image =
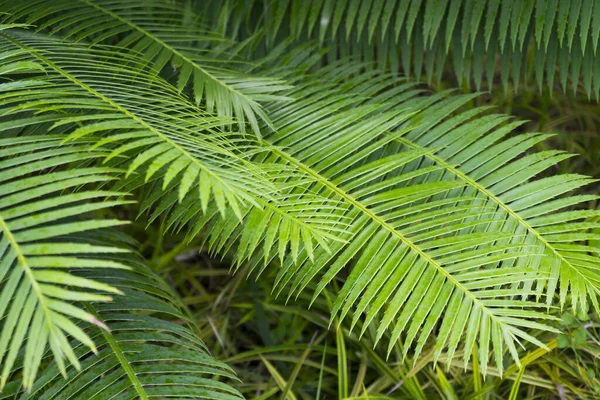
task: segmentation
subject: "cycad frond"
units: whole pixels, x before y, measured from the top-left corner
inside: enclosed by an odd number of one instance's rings
[[[236,48],[223,37],[198,27],[198,18],[194,17],[190,8],[186,9],[181,2],[154,0],[119,2],[108,0],[61,0],[44,3],[41,13],[38,1],[15,1],[10,0],[0,2],[0,9],[10,14],[12,18],[22,19],[30,24],[69,40],[84,41],[94,44],[110,43],[129,48],[139,54],[146,64],[151,64],[153,72],[157,74],[165,69],[170,76],[175,72],[179,92],[191,83],[196,103],[202,102],[209,113],[216,112],[219,116],[234,117],[243,133],[247,121],[259,136],[259,122],[270,123],[260,103],[286,99],[276,93],[289,87],[281,80],[242,72],[252,68],[235,59]],[[238,64],[238,69],[230,68]]]
[[[268,104],[267,110],[275,128],[259,140],[217,128],[224,122],[189,103],[176,89],[156,75],[146,74],[137,58],[108,48],[93,50],[18,32],[1,33],[8,62],[26,62],[32,69],[42,66],[47,73],[32,80],[11,82],[1,100],[6,114],[14,119],[5,126],[11,129],[53,120],[69,140],[95,137],[96,147],[105,147],[116,166],[127,162],[131,176],[120,185],[132,191],[150,181],[153,189],[142,205],[143,210],[155,207],[152,219],[170,210],[167,227],[192,226],[191,237],[203,230],[211,248],[223,254],[236,249],[239,264],[249,259],[250,270],[258,273],[279,254],[282,265],[277,278],[277,292],[289,287],[289,297],[301,292],[316,278],[320,278],[314,296],[347,271],[346,279],[333,305],[332,321],[352,315],[352,325],[376,326],[375,342],[390,335],[389,351],[401,340],[404,356],[414,344],[416,360],[433,332],[437,333],[435,359],[447,348],[446,358],[451,361],[460,345],[466,363],[477,341],[482,372],[486,371],[491,351],[500,370],[506,348],[518,364],[517,344],[524,340],[544,348],[537,335],[540,331],[554,331],[544,321],[554,317],[540,310],[552,305],[557,286],[561,307],[570,294],[574,309],[586,309],[589,296],[596,309],[600,278],[596,270],[597,254],[587,243],[598,223],[582,221],[597,212],[553,213],[592,197],[561,197],[591,181],[586,177],[571,175],[535,180],[536,176],[568,156],[553,151],[523,155],[545,135],[523,135],[504,139],[519,123],[508,123],[506,116],[482,115],[484,108],[454,113],[474,96],[452,96],[450,92],[428,95],[413,83],[346,61],[323,68],[318,76],[289,74],[295,88],[285,93],[297,101]],[[342,240],[325,243],[328,235]],[[132,151],[139,153],[129,162]],[[538,302],[546,292],[546,302]],[[134,65],[130,73],[123,68]]]
[[[278,42],[272,39],[292,37],[302,40],[309,38],[327,43],[332,40],[335,44],[327,59],[349,57],[377,62],[380,69],[389,68],[396,72],[402,70],[406,75],[421,77],[424,73],[429,82],[434,78],[438,81],[447,65],[451,63],[459,82],[473,83],[479,91],[484,77],[492,85],[497,64],[501,71],[501,80],[506,90],[510,77],[517,88],[532,72],[541,92],[545,83],[551,92],[557,79],[565,91],[569,82],[574,91],[581,83],[589,97],[593,92],[597,99],[600,93],[600,71],[596,55],[600,36],[600,4],[593,0],[527,0],[511,1],[489,0],[352,0],[314,2],[285,0],[275,2],[249,1],[242,7],[222,7],[222,1],[198,2],[197,6],[206,17],[206,23],[227,31],[235,38],[246,29],[264,29],[269,40],[265,41],[268,46]]]
[[[113,53],[112,48],[89,50],[83,47],[17,31],[6,34],[2,50],[8,54],[3,61],[35,62],[44,67],[47,73],[25,87],[11,86],[0,100],[4,113],[12,118],[4,127],[10,128],[54,122],[51,129],[59,129],[66,134],[65,140],[77,140],[88,137],[97,140],[91,148],[100,147],[110,149],[106,160],[126,166],[131,179],[122,182],[119,190],[132,191],[150,181],[160,182],[144,206],[149,207],[154,201],[167,200],[159,208],[164,211],[179,204],[175,216],[190,218],[207,210],[211,198],[222,217],[230,209],[240,221],[253,207],[264,210],[265,216],[272,217],[270,225],[273,232],[287,237],[291,248],[297,251],[300,243],[309,248],[314,243],[325,245],[327,239],[336,239],[339,231],[343,231],[343,221],[333,221],[326,217],[337,205],[323,198],[306,193],[303,197],[295,197],[288,192],[310,182],[312,178],[296,168],[265,162],[253,162],[251,158],[270,151],[248,135],[221,130],[224,119],[206,113],[191,103],[172,86],[139,66],[144,61],[126,52]],[[313,206],[313,212],[307,212],[306,204]],[[27,112],[38,112],[34,118]],[[288,235],[288,229],[299,235]]]
[[[127,251],[116,247],[99,246],[79,241],[75,237],[88,231],[118,225],[125,222],[111,219],[79,219],[80,215],[128,202],[120,199],[121,193],[95,190],[72,190],[87,184],[106,182],[115,178],[114,169],[82,166],[71,170],[60,170],[67,165],[82,163],[105,156],[106,153],[88,151],[86,143],[62,146],[60,138],[49,136],[27,136],[0,139],[0,353],[1,377],[0,388],[4,386],[20,351],[24,348],[23,367],[23,384],[28,389],[32,385],[44,352],[49,344],[60,371],[65,372],[64,360],[65,356],[75,366],[80,367],[68,337],[75,338],[96,353],[93,339],[71,320],[80,320],[109,329],[93,314],[71,303],[89,301],[102,302],[111,300],[109,293],[121,294],[119,290],[108,284],[73,273],[78,270],[103,269],[127,269],[126,265],[116,261],[106,261],[106,254]]]
[[[59,398],[67,397],[93,399],[122,398],[136,398],[140,399],[182,397],[222,400],[236,400],[244,398],[236,390],[223,381],[236,380],[234,372],[226,365],[211,357],[205,345],[185,323],[188,319],[182,312],[170,288],[144,265],[132,256],[125,261],[115,258],[112,262],[125,262],[134,268],[130,271],[119,271],[108,275],[91,271],[86,274],[87,278],[112,284],[125,294],[110,303],[85,302],[85,310],[97,320],[110,327],[110,331],[91,328],[86,331],[97,345],[97,355],[85,347],[73,345],[75,359],[80,367],[77,371],[69,367],[67,380],[62,378],[59,367],[55,363],[49,366],[27,393],[19,394],[21,382],[17,381],[8,384],[0,398],[40,399],[51,396]],[[112,238],[110,233],[105,233],[101,239],[93,236],[87,239],[101,247],[109,247],[119,243],[118,238]],[[172,318],[181,322],[176,324]]]
[[[319,77],[309,76],[297,82],[298,89],[288,93],[299,100],[267,109],[277,130],[262,141],[274,150],[280,162],[295,166],[314,178],[314,184],[306,189],[347,205],[330,217],[352,221],[344,242],[333,243],[329,252],[321,248],[314,249],[314,264],[305,250],[296,259],[286,259],[277,278],[279,294],[286,287],[290,297],[307,287],[312,280],[320,276],[315,297],[349,265],[353,265],[334,303],[332,318],[353,314],[353,327],[366,315],[362,328],[363,334],[370,323],[377,323],[376,341],[391,331],[390,349],[403,337],[405,354],[416,343],[415,360],[437,325],[437,358],[445,347],[451,360],[460,342],[465,345],[465,362],[469,359],[473,343],[478,338],[482,368],[485,372],[490,346],[500,368],[505,347],[518,363],[516,342],[523,340],[544,346],[528,329],[550,329],[537,321],[550,318],[536,301],[547,290],[547,304],[551,304],[559,281],[561,306],[569,293],[574,308],[586,309],[588,298],[597,306],[600,278],[594,267],[595,253],[584,241],[596,236],[588,231],[599,224],[580,221],[598,212],[580,211],[553,214],[557,210],[597,196],[559,197],[592,181],[587,177],[571,175],[536,180],[532,178],[569,155],[547,152],[519,157],[546,135],[524,135],[504,139],[519,123],[508,123],[505,115],[480,115],[484,107],[450,116],[474,95],[452,96],[448,93],[426,96],[416,84],[375,72],[361,73],[362,65],[345,63],[325,68]],[[252,239],[266,242],[271,249],[276,240],[258,223]],[[421,111],[408,122],[399,117],[408,110]],[[260,257],[254,257],[252,268],[258,268]],[[274,257],[275,250],[263,256]]]

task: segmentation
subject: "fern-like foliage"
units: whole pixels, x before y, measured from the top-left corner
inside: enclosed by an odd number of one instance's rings
[[[156,371],[167,373],[160,362],[151,370],[140,369],[140,374],[149,374],[148,380],[140,380],[118,351],[118,340],[109,333],[92,335],[68,319],[81,319],[108,329],[97,308],[78,308],[70,303],[113,300],[103,292],[123,293],[101,281],[122,280],[117,272],[79,276],[67,271],[83,268],[129,268],[124,264],[106,259],[106,253],[122,251],[118,248],[79,242],[79,237],[87,230],[109,227],[122,222],[110,220],[78,221],[79,214],[127,203],[111,197],[122,196],[121,192],[96,190],[69,192],[83,185],[104,184],[127,172],[114,166],[125,166],[132,175],[148,161],[157,170],[164,166],[153,162],[165,152],[176,150],[175,157],[162,157],[163,163],[179,163],[178,170],[162,169],[161,177],[171,171],[172,179],[179,174],[176,194],[183,197],[191,187],[195,187],[194,199],[203,204],[212,192],[218,209],[237,209],[235,196],[222,188],[223,182],[239,181],[243,186],[234,185],[241,206],[246,187],[251,187],[254,176],[258,178],[261,201],[276,210],[269,193],[273,184],[263,176],[269,174],[244,159],[244,141],[239,140],[233,152],[231,139],[215,131],[205,141],[197,135],[197,129],[221,126],[222,119],[203,114],[174,90],[169,98],[167,82],[148,78],[145,85],[117,92],[103,84],[108,76],[117,83],[122,64],[112,63],[113,69],[96,69],[107,64],[102,52],[86,56],[84,47],[52,53],[58,42],[40,39],[14,31],[3,36],[2,65],[4,82],[0,84],[3,115],[1,153],[2,180],[0,206],[2,233],[2,280],[0,304],[7,316],[1,326],[0,350],[7,355],[3,360],[2,381],[3,386],[15,366],[23,366],[23,385],[30,390],[48,344],[54,355],[56,371],[66,374],[65,356],[76,369],[98,365],[94,353],[102,346],[115,357],[98,375],[84,376],[80,388],[84,388],[108,371],[116,358],[122,363],[121,370],[127,373],[121,386],[123,390],[131,390],[142,398],[186,392],[193,396],[212,398],[234,398],[237,392],[221,384],[207,380],[206,375],[232,376],[207,355],[191,356],[176,363],[171,376],[154,379]],[[140,318],[137,328],[142,332],[151,328],[155,334],[146,336],[145,341],[163,340],[154,320]],[[137,295],[112,304],[106,310],[147,304]],[[163,353],[164,360],[181,358],[182,350],[160,353],[148,344],[146,354],[149,358]],[[93,353],[85,350],[69,341],[70,336],[89,346]],[[109,142],[118,142],[108,152],[97,148]],[[116,134],[105,141],[97,134],[108,132]],[[179,113],[165,113],[169,108],[180,104]],[[81,79],[68,72],[69,66],[78,70]],[[113,167],[94,167],[110,159]],[[152,312],[169,312],[168,308],[155,306]],[[197,379],[176,374],[186,371],[195,374]],[[141,183],[150,179],[152,174],[142,174]],[[132,73],[121,80],[134,83]],[[175,144],[170,138],[175,131],[179,132]],[[139,341],[125,334],[123,341]],[[77,59],[83,61],[73,66],[68,63]],[[144,149],[131,157],[131,150]],[[78,235],[71,242],[65,235]],[[139,84],[144,76],[135,74]],[[205,167],[201,160],[208,160],[210,165]],[[200,176],[203,192],[198,190]],[[287,179],[291,176],[279,170]],[[142,281],[137,287],[145,289]],[[51,60],[53,53],[59,60]],[[144,361],[136,358],[133,363]]]
[[[223,119],[206,113],[191,103],[172,86],[144,68],[143,60],[123,52],[115,54],[107,50],[93,51],[74,44],[65,45],[58,41],[16,31],[4,34],[4,51],[12,57],[6,57],[7,64],[14,58],[26,62],[35,62],[44,67],[46,73],[37,84],[34,97],[29,94],[32,87],[14,86],[2,104],[6,109],[4,114],[12,116],[11,126],[30,126],[55,121],[49,129],[63,132],[67,141],[89,138],[96,141],[90,148],[107,147],[111,149],[104,161],[126,168],[130,180],[123,181],[122,190],[132,191],[147,182],[162,179],[160,188],[150,199],[160,199],[168,188],[175,202],[194,203],[196,212],[206,209],[212,198],[221,215],[225,215],[227,205],[239,219],[250,206],[266,209],[302,234],[302,242],[324,243],[328,239],[336,239],[341,224],[326,219],[329,210],[336,206],[325,199],[309,195],[302,198],[292,198],[281,190],[302,185],[311,178],[292,168],[253,162],[249,159],[260,152],[269,151],[247,135],[222,131]],[[308,213],[301,207],[309,201],[314,205],[316,214]],[[272,228],[277,232],[284,229],[276,223]],[[34,111],[39,115],[31,118],[30,111]]]
[[[162,71],[170,77],[175,70],[176,87],[180,92],[189,84],[193,89],[195,102],[203,105],[208,112],[227,117],[235,117],[241,130],[245,130],[247,121],[255,133],[259,134],[258,122],[269,122],[260,103],[286,99],[276,93],[288,87],[281,80],[247,73],[253,66],[236,59],[237,45],[217,34],[198,27],[198,18],[193,16],[192,9],[179,2],[170,2],[158,0],[130,2],[116,2],[108,0],[61,0],[44,3],[42,8],[39,1],[1,1],[0,8],[9,14],[11,19],[16,18],[76,42],[88,42],[92,45],[117,41],[117,46],[130,48],[141,56],[144,62],[152,65],[152,70],[156,75]]]
[[[459,81],[481,88],[484,76],[490,86],[495,80],[495,72],[499,65],[500,77],[506,91],[510,79],[517,89],[531,71],[534,75],[541,92],[545,83],[551,93],[557,79],[565,91],[569,84],[575,91],[582,84],[585,92],[598,98],[600,91],[600,71],[596,55],[600,36],[600,4],[593,0],[548,0],[514,1],[486,0],[329,0],[314,2],[298,0],[267,2],[250,0],[243,2],[231,1],[195,2],[200,14],[208,17],[204,20],[236,38],[247,29],[265,29],[268,47],[289,36],[301,40],[312,39],[332,46],[327,59],[350,57],[362,60],[376,62],[381,69],[386,68],[419,78],[425,76],[428,81],[439,80],[444,69],[450,64]]]
[[[211,357],[205,345],[194,333],[192,325],[180,324],[188,321],[171,289],[136,257],[110,257],[106,262],[125,263],[133,268],[108,274],[101,270],[85,272],[86,279],[113,284],[123,294],[110,303],[101,303],[91,299],[85,302],[85,312],[93,316],[95,320],[109,326],[111,330],[92,328],[85,331],[96,345],[94,352],[74,342],[72,357],[77,368],[71,367],[67,370],[68,378],[64,379],[61,374],[62,367],[55,362],[45,368],[43,373],[27,393],[20,393],[21,382],[17,380],[8,384],[0,395],[0,399],[16,398],[29,399],[64,398],[87,398],[91,399],[128,398],[143,399],[180,397],[226,400],[243,399],[241,395],[223,380],[236,380],[235,374],[229,367]],[[119,236],[106,230],[102,236],[92,235],[85,238],[91,245],[108,249],[126,245]],[[44,352],[42,347],[37,349],[40,358]],[[181,323],[171,322],[175,319]]]
[[[549,307],[570,304],[576,311],[599,306],[600,276],[597,271],[597,250],[588,242],[597,238],[597,211],[562,211],[597,197],[569,195],[591,181],[584,175],[538,176],[571,155],[553,151],[529,152],[546,134],[513,134],[520,123],[482,108],[462,109],[476,95],[457,95],[450,91],[429,95],[417,84],[353,61],[330,62],[316,74],[308,72],[326,53],[305,45],[294,50],[285,43],[275,49],[260,67],[285,77],[292,87],[280,93],[286,98],[265,98],[265,118],[256,121],[254,137],[232,127],[229,111],[213,116],[207,102],[194,105],[194,88],[185,89],[191,73],[182,67],[175,86],[158,74],[174,54],[147,35],[158,16],[141,17],[138,3],[129,8],[117,2],[83,0],[72,14],[62,0],[40,9],[35,2],[7,2],[17,20],[48,22],[40,28],[77,38],[76,22],[83,19],[81,38],[92,42],[91,46],[16,30],[0,32],[0,68],[24,67],[31,75],[11,74],[0,100],[0,108],[7,119],[1,130],[20,139],[47,128],[68,145],[81,145],[105,155],[103,163],[128,170],[115,186],[121,192],[143,192],[141,210],[151,212],[150,221],[162,217],[167,229],[186,229],[190,238],[202,235],[211,251],[233,256],[238,266],[246,262],[254,278],[279,258],[275,292],[292,297],[311,287],[317,297],[337,279],[342,285],[333,302],[332,323],[348,319],[376,342],[386,338],[389,352],[400,342],[404,357],[412,350],[416,360],[433,335],[436,361],[443,354],[449,365],[460,348],[466,364],[476,346],[483,374],[492,358],[501,372],[507,354],[519,364],[519,345],[525,341],[546,349],[538,334],[551,330]],[[294,19],[318,18],[327,9],[294,2]],[[339,20],[359,4],[367,17],[380,2],[348,3],[348,7],[334,13]],[[119,28],[91,27],[99,11],[116,20]],[[106,38],[128,37],[117,47],[93,45],[103,31]],[[223,19],[232,11],[232,27],[242,26],[239,11],[252,2],[223,10]],[[224,103],[236,102],[236,93],[222,92]],[[287,3],[282,1],[277,17],[286,19]],[[408,13],[418,21],[420,6],[411,6]],[[349,35],[354,31],[354,17],[349,18]],[[124,380],[139,395],[137,383]],[[148,23],[143,32],[130,28]],[[333,1],[322,5],[333,12]],[[182,40],[199,34],[193,29]],[[455,0],[456,13],[464,8]],[[268,39],[275,43],[277,29]],[[397,9],[395,0],[384,3]],[[293,29],[300,36],[302,24]],[[313,12],[302,18],[305,8]]]
[[[106,229],[126,222],[120,220],[82,218],[92,212],[129,203],[120,192],[96,188],[116,179],[124,171],[104,166],[92,166],[112,153],[90,149],[98,142],[85,139],[64,144],[65,135],[33,135],[32,126],[40,130],[55,118],[13,118],[18,111],[11,107],[2,123],[5,135],[0,141],[0,323],[1,398],[46,398],[50,396],[79,396],[102,399],[114,396],[148,399],[176,396],[230,400],[242,398],[236,390],[220,380],[235,379],[234,371],[210,356],[206,347],[190,328],[169,321],[165,316],[183,321],[187,319],[170,288],[136,258],[128,255],[128,243]],[[16,61],[13,57],[26,54],[21,51],[5,52],[3,76],[24,74],[30,78],[0,84],[4,105],[9,104],[15,88],[31,90],[46,88],[51,83],[34,78],[42,66],[31,61]],[[37,381],[38,370],[43,364],[44,372]],[[12,375],[17,379],[6,384]]]
[[[527,134],[506,138],[521,122],[509,122],[507,116],[485,113],[486,107],[452,115],[456,110],[472,99],[473,95],[456,96],[449,92],[427,96],[417,84],[377,72],[363,73],[364,65],[345,62],[322,69],[318,76],[309,75],[294,82],[298,89],[287,93],[298,101],[267,108],[277,131],[262,140],[265,145],[273,148],[277,161],[298,167],[314,178],[314,184],[306,189],[346,205],[330,217],[352,221],[343,242],[334,242],[330,249],[316,248],[313,258],[308,250],[284,261],[277,279],[277,292],[293,297],[319,278],[314,297],[341,274],[343,283],[333,306],[332,320],[352,316],[351,326],[362,325],[361,334],[372,324],[376,327],[375,342],[390,332],[389,352],[400,338],[405,357],[413,345],[417,358],[431,333],[436,330],[436,360],[444,350],[451,361],[460,342],[464,344],[464,361],[469,361],[474,342],[478,341],[480,361],[488,359],[490,347],[500,369],[506,348],[518,364],[518,342],[524,340],[545,347],[529,330],[551,330],[539,321],[550,318],[536,301],[544,294],[545,305],[555,304],[555,292],[562,307],[569,296],[573,308],[586,310],[590,300],[597,309],[600,284],[594,247],[587,245],[599,224],[585,220],[598,215],[598,211],[556,211],[598,196],[561,196],[593,181],[585,176],[568,175],[539,179],[534,177],[571,155],[550,151],[521,156],[547,135]],[[251,270],[260,270],[261,259],[275,257],[276,242],[257,215],[251,214],[246,222],[256,227],[251,238],[237,232],[230,220],[206,229],[213,243],[229,243],[219,248],[232,248],[239,238],[242,254],[249,242],[264,241],[269,252],[250,260]],[[406,110],[425,110],[406,121]],[[480,367],[485,371],[487,360]]]

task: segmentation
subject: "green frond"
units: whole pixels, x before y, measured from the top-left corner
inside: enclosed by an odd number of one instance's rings
[[[600,70],[596,56],[600,34],[600,4],[593,0],[543,0],[511,1],[489,0],[329,0],[317,2],[283,0],[275,2],[251,1],[244,2],[244,7],[234,7],[235,2],[212,1],[195,3],[204,22],[237,38],[244,32],[264,29],[267,49],[288,38],[304,41],[311,39],[335,49],[327,53],[328,61],[348,57],[377,64],[380,69],[389,69],[429,81],[439,81],[444,70],[454,70],[459,84],[481,89],[484,78],[490,87],[496,78],[493,73],[499,68],[504,91],[508,90],[509,79],[517,89],[529,75],[534,75],[540,91],[546,86],[551,94],[558,82],[565,92],[569,86],[575,91],[582,85],[589,98],[593,93],[597,100],[600,93]]]
[[[180,2],[163,1],[159,0],[128,2],[124,3],[107,0],[61,0],[44,3],[44,9],[40,11],[40,1],[0,1],[0,8],[9,13],[17,20],[22,20],[54,35],[77,42],[87,42],[95,45],[105,43],[117,43],[117,46],[129,48],[139,54],[145,64],[150,65],[153,73],[157,74],[163,71],[165,76],[173,79],[178,91],[191,86],[197,104],[202,103],[208,112],[227,117],[235,117],[240,129],[243,133],[248,122],[256,135],[260,135],[259,122],[270,123],[262,107],[265,102],[287,100],[277,92],[289,88],[282,80],[248,73],[253,66],[240,61],[236,54],[239,50],[234,43],[217,34],[198,27],[198,18]]]
[[[274,196],[273,203],[264,203],[264,207],[240,207],[239,217],[233,209],[227,209],[223,219],[217,204],[209,205],[205,211],[192,195],[179,202],[175,191],[157,194],[161,182],[156,182],[148,193],[152,193],[142,204],[140,213],[149,212],[151,222],[163,215],[169,215],[164,226],[176,233],[186,228],[188,241],[200,233],[209,232],[205,237],[209,251],[224,256],[231,253],[238,267],[258,252],[265,254],[264,263],[265,268],[269,260],[268,256],[277,237],[278,239],[277,252],[281,261],[289,254],[293,259],[297,258],[301,248],[307,249],[309,258],[313,259],[312,249],[318,245],[327,250],[331,241],[343,241],[340,237],[346,231],[348,224],[345,218],[330,218],[330,213],[343,208],[338,202],[310,192],[301,195],[295,194],[293,189],[282,190]],[[261,242],[262,233],[267,233],[268,240]],[[298,187],[297,182],[290,185],[294,189]]]
[[[578,41],[595,30],[589,13],[597,7],[583,0],[568,8],[564,2],[434,1],[289,2],[224,4],[212,22],[214,3],[208,1],[200,15],[220,32],[257,28],[257,34],[238,46],[197,28],[196,16],[177,2],[153,0],[149,5],[100,0],[58,1],[40,8],[41,1],[0,1],[14,14],[5,20],[38,24],[39,32],[33,35],[12,25],[0,26],[0,189],[0,356],[3,385],[10,375],[34,391],[29,396],[100,398],[167,397],[237,398],[241,395],[218,379],[236,379],[230,369],[211,358],[170,290],[137,260],[109,254],[120,241],[107,233],[103,240],[87,231],[121,223],[108,219],[83,221],[79,215],[123,203],[121,193],[135,193],[150,225],[160,220],[160,233],[186,231],[175,251],[193,240],[196,246],[232,260],[231,270],[242,268],[255,280],[271,265],[278,267],[273,292],[291,299],[303,295],[330,307],[330,324],[337,327],[340,382],[347,382],[345,329],[376,348],[383,341],[403,366],[407,357],[418,363],[422,354],[447,365],[477,363],[476,373],[503,375],[504,361],[510,359],[520,367],[524,343],[546,349],[546,333],[556,333],[554,310],[569,305],[575,313],[599,312],[600,276],[598,267],[599,211],[577,209],[599,196],[573,194],[596,180],[577,174],[553,175],[551,169],[572,155],[557,150],[533,151],[549,134],[517,132],[521,123],[483,107],[468,106],[478,94],[458,94],[450,90],[431,94],[416,82],[395,77],[400,66],[420,76],[423,65],[430,81],[450,53],[459,79],[494,70],[496,48],[500,50],[501,78],[506,85],[511,70],[516,87],[528,57],[540,57],[534,68],[553,70],[547,81],[552,88],[555,60],[568,60],[560,81],[567,82],[569,62],[583,62],[587,91],[597,80],[592,36],[576,61]],[[232,62],[224,53],[244,48],[271,52],[250,77],[204,73]],[[260,69],[283,76],[292,86],[261,78]],[[266,366],[286,393],[289,389],[273,363]],[[33,381],[40,363],[52,364],[35,386]],[[305,44],[295,47],[279,36],[300,38]],[[106,304],[108,292],[127,294]],[[21,383],[14,381],[7,391],[13,398]],[[539,12],[554,16],[538,26]],[[29,245],[39,242],[42,250],[29,254]],[[449,382],[438,368],[438,380],[443,387]],[[252,17],[263,14],[266,31]],[[322,50],[305,40],[316,36]],[[248,121],[257,135],[243,131]],[[42,329],[41,341],[29,333]],[[168,64],[179,70],[169,77]],[[326,50],[326,40],[337,44]]]
[[[99,147],[106,143],[115,142],[119,145],[108,154],[105,162],[123,155],[128,151],[137,150],[137,156],[128,166],[127,175],[136,172],[145,163],[160,158],[161,163],[155,163],[146,174],[146,180],[150,179],[155,171],[167,163],[179,160],[177,166],[186,171],[187,188],[202,173],[207,176],[213,188],[220,188],[233,199],[246,202],[251,197],[245,192],[256,192],[258,186],[263,194],[269,182],[261,176],[261,172],[243,160],[254,151],[248,142],[234,143],[227,137],[218,133],[218,127],[224,123],[222,119],[203,113],[189,104],[164,81],[146,74],[125,71],[121,65],[110,60],[125,57],[107,52],[85,52],[84,47],[62,45],[58,42],[12,32],[9,36],[5,36],[5,52],[18,51],[17,56],[30,58],[44,67],[48,76],[40,81],[36,92],[32,93],[29,86],[22,91],[14,90],[6,94],[3,104],[6,108],[4,115],[19,115],[27,110],[39,113],[53,113],[56,121],[51,130],[66,124],[79,125],[65,137],[64,141],[73,141],[93,135],[97,138],[107,132],[112,136],[95,144]],[[129,86],[124,84],[116,91],[102,83],[110,78],[133,84]],[[79,115],[71,116],[77,109],[85,111],[85,120]],[[236,174],[245,174],[245,182],[236,179]],[[181,197],[185,196],[186,184],[182,182]],[[193,153],[184,147],[190,142]],[[168,152],[170,159],[159,157]],[[256,181],[247,177],[256,176]],[[63,110],[68,114],[57,114]],[[170,113],[175,106],[180,106]]]
[[[90,189],[75,190],[91,183],[101,183],[115,179],[115,170],[110,168],[88,167],[80,164],[103,157],[106,153],[89,151],[86,144],[61,145],[60,137],[47,135],[0,138],[0,354],[1,376],[0,387],[4,387],[17,358],[21,359],[23,386],[28,389],[32,386],[45,350],[49,345],[60,371],[65,372],[64,357],[77,368],[81,367],[72,349],[80,345],[71,343],[67,339],[74,338],[95,354],[97,349],[93,338],[73,321],[81,321],[108,329],[94,314],[72,303],[85,301],[104,302],[113,300],[111,294],[123,294],[111,284],[81,276],[80,270],[97,270],[106,275],[106,269],[128,269],[127,264],[106,260],[106,254],[127,251],[117,247],[98,246],[77,239],[86,232],[123,224],[123,221],[108,219],[84,219],[79,217],[94,211],[128,203],[120,193]],[[79,168],[67,169],[62,167],[79,164]]]
[[[67,142],[89,138],[96,142],[89,148],[103,148],[108,152],[104,162],[127,169],[127,178],[118,183],[118,190],[130,192],[150,182],[156,190],[142,205],[143,211],[159,201],[157,216],[170,210],[174,224],[191,226],[192,237],[199,227],[191,218],[201,216],[225,217],[229,208],[240,222],[254,208],[253,216],[260,214],[273,233],[281,236],[296,255],[301,244],[308,248],[319,243],[326,247],[329,240],[338,240],[339,232],[344,232],[344,221],[329,220],[328,215],[337,205],[325,198],[308,193],[300,197],[293,194],[296,188],[309,184],[312,178],[295,167],[251,160],[264,152],[267,157],[273,151],[246,135],[222,130],[223,118],[206,113],[190,102],[168,83],[140,68],[123,69],[125,53],[113,54],[107,49],[96,51],[20,32],[12,32],[5,36],[5,51],[16,59],[39,63],[46,71],[31,85],[11,87],[0,100],[5,115],[13,117],[6,127],[13,128],[51,122],[50,131],[58,130],[64,134]],[[142,62],[139,58],[129,55],[128,65]],[[218,213],[207,213],[210,203]],[[282,258],[286,248],[282,239],[281,252]],[[248,250],[249,255],[255,250],[255,242]],[[116,82],[108,86],[103,83],[109,80]],[[34,118],[27,112],[37,112]],[[313,207],[310,213],[305,206]]]
[[[264,136],[263,145],[273,148],[279,162],[296,166],[315,181],[304,189],[346,205],[330,217],[350,221],[348,233],[340,236],[346,242],[333,242],[329,248],[301,249],[298,256],[285,259],[278,275],[276,292],[295,296],[319,278],[314,297],[340,275],[346,277],[333,305],[332,318],[352,316],[352,327],[360,323],[363,334],[371,323],[377,327],[375,342],[390,333],[390,350],[400,338],[405,356],[414,344],[415,360],[437,325],[437,359],[445,348],[451,360],[460,343],[465,346],[464,359],[468,362],[473,342],[479,341],[481,369],[485,372],[491,348],[500,369],[505,348],[518,363],[517,344],[524,340],[545,347],[529,330],[553,330],[541,322],[549,318],[537,301],[545,293],[547,305],[552,305],[558,286],[561,306],[570,295],[573,308],[586,309],[589,299],[597,307],[600,280],[594,266],[595,253],[584,242],[596,235],[590,232],[598,223],[580,222],[596,212],[571,211],[564,215],[553,211],[588,200],[590,196],[562,196],[593,181],[575,174],[535,180],[538,175],[569,155],[547,151],[519,157],[546,135],[528,134],[505,138],[520,122],[509,122],[504,115],[483,114],[484,108],[458,113],[454,112],[474,96],[445,93],[428,96],[414,83],[376,72],[361,73],[362,65],[347,62],[321,69],[322,73],[294,81],[298,89],[287,93],[298,101],[267,108],[277,132]],[[256,221],[253,241],[264,241],[266,260],[277,255],[277,239]],[[241,236],[226,222],[208,227],[209,236],[222,229],[230,241],[220,247],[229,248]],[[261,257],[254,257],[250,268],[261,271]]]
[[[35,399],[52,397],[63,398],[67,397],[96,399],[119,398],[134,398],[143,399],[179,397],[224,400],[242,399],[241,394],[225,382],[237,379],[231,368],[211,357],[205,345],[195,334],[191,325],[185,325],[188,319],[182,312],[170,288],[139,260],[130,257],[125,261],[116,257],[112,262],[125,262],[134,268],[130,271],[122,270],[107,275],[101,272],[89,271],[85,276],[96,281],[110,283],[124,293],[111,303],[85,302],[85,310],[98,321],[109,326],[111,330],[81,327],[95,342],[97,349],[93,352],[82,346],[73,343],[73,357],[79,366],[77,370],[71,367],[67,369],[67,379],[61,377],[61,367],[55,363],[47,367],[44,372],[27,393],[20,393],[21,382],[17,381],[9,383],[0,395],[0,399],[16,398]],[[119,242],[119,238],[112,238],[108,232],[100,238],[92,236],[89,241],[109,248]]]

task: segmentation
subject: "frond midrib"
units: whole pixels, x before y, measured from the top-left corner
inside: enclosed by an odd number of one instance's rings
[[[38,303],[42,308],[45,317],[45,321],[48,327],[49,332],[52,332],[54,325],[52,321],[52,316],[44,294],[43,294],[38,282],[33,275],[33,271],[29,266],[25,257],[20,248],[19,244],[15,238],[7,224],[0,213],[0,229],[7,239],[12,249],[17,254],[17,263],[24,271],[30,284],[36,295]],[[0,383],[0,388],[5,386],[8,376],[2,376]],[[92,351],[97,351],[93,346]]]
[[[105,339],[114,353],[115,356],[118,360],[122,368],[126,373],[136,392],[142,400],[149,400],[150,398],[130,363],[125,356],[119,344],[110,332],[103,329],[101,329],[102,334]],[[99,321],[101,318],[96,311],[90,304],[86,304],[86,308],[90,314],[94,315]]]

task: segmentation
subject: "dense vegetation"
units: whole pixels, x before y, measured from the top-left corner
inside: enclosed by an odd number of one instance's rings
[[[600,164],[598,126],[600,7],[594,0],[481,1],[471,0],[180,1],[176,0],[0,0],[0,399],[268,398],[413,399],[598,398],[600,394],[599,251],[598,168]],[[489,92],[480,93],[484,76]]]

